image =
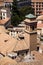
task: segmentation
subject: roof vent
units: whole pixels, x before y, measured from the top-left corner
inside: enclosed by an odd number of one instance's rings
[[[24,40],[24,36],[20,34],[18,37],[22,40],[23,38]]]
[[[7,42],[9,40],[4,40],[4,42]]]

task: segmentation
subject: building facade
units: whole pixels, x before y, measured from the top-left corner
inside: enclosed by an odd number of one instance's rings
[[[28,6],[31,5],[31,0],[17,0],[18,9],[19,8],[24,6]]]
[[[31,0],[31,5],[33,9],[34,7],[35,15],[40,15],[43,11],[43,0]]]

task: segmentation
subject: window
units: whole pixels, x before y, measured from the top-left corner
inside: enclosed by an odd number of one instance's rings
[[[34,2],[31,3],[34,4]]]
[[[3,16],[5,16],[5,13],[3,13]]]
[[[37,47],[37,51],[39,51],[39,47]]]
[[[41,2],[38,3],[41,4]]]
[[[41,7],[41,5],[38,6]]]
[[[38,8],[35,9],[38,10]]]
[[[38,7],[38,5],[35,6]]]
[[[5,19],[5,17],[2,18]]]
[[[17,54],[19,57],[19,52]]]
[[[35,3],[38,4],[38,2]]]
[[[32,30],[34,30],[34,26],[32,26]]]
[[[43,2],[42,3],[43,5]]]

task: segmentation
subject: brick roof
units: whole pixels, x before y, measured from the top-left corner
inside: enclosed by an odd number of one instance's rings
[[[37,17],[37,20],[43,20],[43,15],[41,15]]]
[[[26,40],[18,40],[15,38],[13,38],[5,33],[0,32],[0,53],[4,54],[5,56],[6,54],[7,53],[13,51],[18,51],[25,50],[29,49],[29,46],[26,44],[29,44],[24,41]]]
[[[25,19],[24,22],[31,23],[38,22],[35,20]]]
[[[38,23],[37,26],[38,29],[42,29],[43,27],[43,23]]]
[[[32,51],[31,54],[33,55],[34,54],[35,61],[36,60],[43,60],[43,54],[42,54],[37,51]]]
[[[13,38],[5,33],[0,33],[0,53],[4,54],[5,56],[7,52],[9,52],[13,51],[14,47],[16,43],[16,39]]]
[[[15,65],[13,64],[17,65],[17,62],[14,60],[13,60],[10,58],[6,56],[6,57],[1,58],[0,61],[0,65]]]
[[[5,28],[4,26],[0,26],[0,33],[3,33],[8,32]]]
[[[4,19],[0,20],[0,25],[4,25],[6,23],[11,19],[9,18]]]
[[[14,51],[19,51],[29,49],[29,48],[26,43],[25,40],[17,40],[16,45],[14,48]]]

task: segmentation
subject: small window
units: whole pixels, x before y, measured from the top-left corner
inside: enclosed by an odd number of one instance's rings
[[[38,3],[41,4],[41,2]]]
[[[38,5],[35,6],[38,7]]]
[[[39,47],[37,47],[37,51],[39,51]]]
[[[19,57],[19,52],[17,54]]]
[[[29,51],[26,51],[26,55],[28,52]]]
[[[32,30],[34,30],[34,26],[32,26]]]
[[[38,4],[38,2],[35,3]]]
[[[3,16],[5,16],[5,13],[3,13]]]

